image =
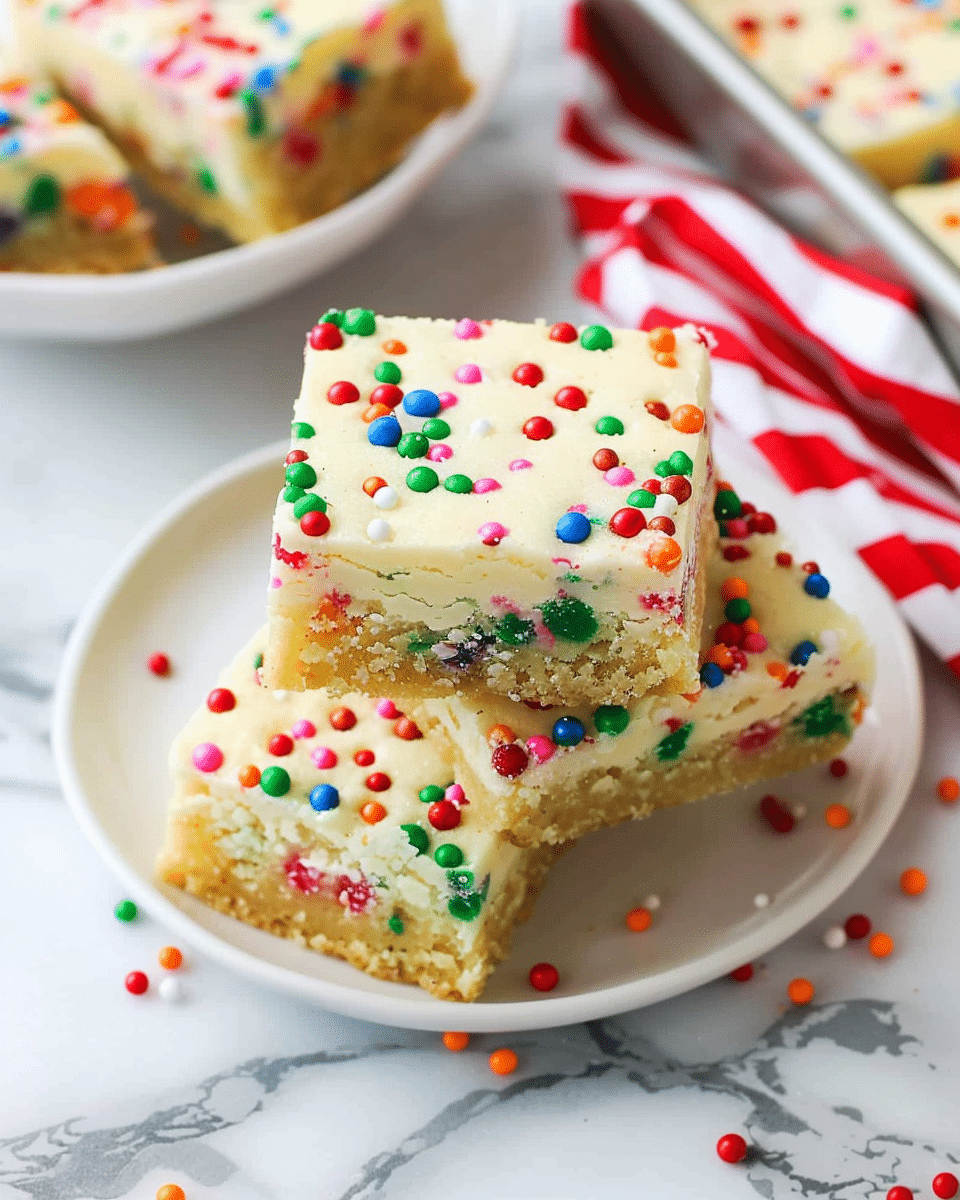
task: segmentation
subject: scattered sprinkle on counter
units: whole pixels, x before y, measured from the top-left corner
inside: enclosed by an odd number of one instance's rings
[[[848,936],[845,930],[842,926],[837,925],[826,928],[822,936],[822,940],[825,947],[831,950],[840,950],[847,944]]]
[[[869,940],[868,946],[870,954],[876,958],[886,958],[892,953],[895,947],[892,937],[889,934],[879,931],[871,936]]]
[[[548,992],[553,990],[559,982],[559,973],[554,965],[542,961],[531,968],[529,974],[529,982],[534,989],[541,992]]]
[[[848,938],[852,940],[861,940],[867,937],[871,930],[872,926],[871,920],[865,914],[857,913],[848,917],[844,924],[844,930]]]
[[[934,1177],[931,1183],[931,1189],[938,1200],[952,1200],[960,1189],[960,1182],[955,1174],[951,1172],[941,1172]]]
[[[815,995],[815,988],[809,979],[798,977],[790,981],[787,990],[789,998],[795,1005],[804,1006],[810,1003]]]
[[[134,995],[142,995],[148,990],[149,982],[147,975],[141,971],[132,971],[125,976],[124,985],[127,991]]]
[[[164,946],[158,953],[158,962],[160,966],[166,970],[174,971],[180,968],[183,962],[183,955],[179,948],[172,946]]]
[[[945,803],[955,803],[960,796],[960,782],[956,777],[947,776],[940,779],[937,785],[937,792],[941,801]]]
[[[899,882],[900,889],[906,896],[916,896],[921,894],[927,889],[927,876],[920,868],[913,867],[902,871]]]
[[[730,978],[735,981],[741,983],[749,982],[754,977],[754,968],[752,963],[746,963],[730,972]]]
[[[161,677],[167,677],[171,672],[171,662],[169,658],[165,653],[159,652],[155,652],[147,659],[147,668],[155,675]]]
[[[748,1147],[746,1141],[741,1135],[734,1133],[729,1133],[722,1136],[716,1144],[716,1152],[719,1158],[726,1163],[735,1164],[742,1162],[746,1158]]]
[[[176,1184],[165,1184],[158,1189],[156,1195],[156,1200],[186,1200],[186,1195],[182,1187]]]
[[[460,1052],[466,1049],[470,1043],[470,1035],[465,1032],[453,1031],[443,1032],[442,1040],[445,1047],[452,1052]]]
[[[852,814],[849,808],[845,805],[839,803],[835,803],[828,806],[824,814],[824,819],[831,828],[838,829],[842,829],[848,826],[852,819]]]
[[[126,899],[118,903],[113,913],[118,921],[129,923],[135,920],[138,915],[138,908],[134,901]]]
[[[493,1073],[502,1076],[512,1074],[518,1067],[518,1057],[512,1049],[506,1048],[499,1048],[491,1053],[488,1061],[490,1069]]]
[[[641,906],[633,909],[628,912],[625,918],[625,922],[628,928],[634,932],[643,932],[650,928],[652,921],[652,915],[648,907]]]

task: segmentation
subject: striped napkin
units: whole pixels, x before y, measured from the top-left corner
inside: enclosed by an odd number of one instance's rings
[[[770,463],[808,515],[853,548],[887,588],[916,633],[960,677],[960,392],[917,314],[916,299],[903,289],[870,276],[791,235],[743,197],[717,181],[656,101],[599,35],[584,3],[570,8],[566,99],[561,132],[562,187],[588,255],[577,281],[578,292],[622,326],[646,329],[691,321],[704,329],[713,346],[715,407],[734,435],[753,444]]]

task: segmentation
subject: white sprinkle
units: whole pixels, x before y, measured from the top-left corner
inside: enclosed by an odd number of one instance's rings
[[[477,418],[471,425],[470,430],[471,435],[475,437],[488,437],[493,431],[493,424],[486,418]]]
[[[839,645],[839,635],[837,631],[828,629],[820,632],[820,644],[823,650],[828,653],[835,652]]]
[[[445,642],[438,642],[433,647],[433,653],[443,661],[450,659],[456,656],[458,652],[455,646]]]
[[[182,983],[179,978],[171,976],[162,979],[158,986],[158,991],[161,999],[169,1003],[177,1003],[184,999],[185,991]]]
[[[671,517],[677,512],[679,505],[676,498],[668,493],[661,493],[656,496],[653,511],[654,515],[662,515]]]
[[[764,893],[758,893],[754,898],[753,903],[755,908],[760,909],[766,908],[770,902],[770,897]]]
[[[808,814],[807,806],[800,801],[792,806],[791,811],[796,820],[801,820]]]
[[[276,701],[282,702],[288,699],[292,693],[288,690],[273,690],[273,696]]]
[[[661,905],[661,898],[656,894],[650,894],[643,902],[643,906],[652,912],[658,910]]]
[[[394,489],[388,486],[384,486],[377,489],[373,497],[375,505],[382,510],[386,510],[393,509],[397,504],[399,499],[398,495]]]
[[[846,945],[847,937],[845,930],[840,926],[831,926],[826,929],[822,936],[823,943],[828,949],[835,950],[841,949]]]
[[[392,529],[389,523],[385,520],[381,518],[376,518],[371,520],[367,527],[367,535],[370,540],[374,542],[384,542],[389,540],[392,534]]]

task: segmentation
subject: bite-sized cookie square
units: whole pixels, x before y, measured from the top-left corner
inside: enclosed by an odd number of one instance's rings
[[[541,703],[618,702],[654,690],[683,693],[696,687],[705,575],[698,567],[716,541],[710,454],[710,370],[705,340],[694,327],[648,333],[562,323],[387,318],[357,309],[329,312],[309,334],[302,390],[295,406],[292,446],[274,524],[267,665],[273,687],[388,688],[399,694],[442,695],[483,690]]]

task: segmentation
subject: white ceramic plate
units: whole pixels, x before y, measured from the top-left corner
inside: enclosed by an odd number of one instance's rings
[[[755,815],[757,788],[669,811],[586,838],[563,858],[550,877],[531,921],[517,932],[512,955],[496,972],[482,1000],[470,1005],[434,1000],[415,987],[384,982],[215,913],[175,889],[160,889],[152,876],[168,800],[167,753],[169,743],[234,654],[263,620],[271,515],[287,446],[269,447],[229,465],[190,491],[141,535],[106,580],[73,633],[60,680],[54,718],[55,748],[66,794],[81,825],[131,895],[187,943],[238,972],[351,1016],[405,1027],[509,1032],[608,1016],[679,994],[760,956],[818,915],[854,880],[875,853],[904,804],[919,761],[922,707],[918,667],[911,639],[883,589],[856,559],[796,520],[787,493],[726,458],[724,465],[744,497],[773,512],[808,554],[812,546],[840,602],[857,611],[882,647],[874,703],[847,756],[853,769],[838,781],[821,766],[777,784],[778,795],[805,803],[810,813],[788,837],[774,835]],[[651,930],[639,936],[624,929],[623,915],[651,892],[663,899]],[[526,973],[538,960],[557,964],[562,984],[547,996],[532,991]],[[834,831],[820,817],[825,805],[841,799],[857,814],[847,830]],[[176,668],[171,677],[157,680],[144,665],[156,648],[169,654]],[[759,911],[752,900],[765,892],[772,902]]]
[[[472,99],[460,112],[438,118],[416,142],[398,166],[376,184],[332,212],[285,233],[240,246],[216,249],[153,271],[110,276],[0,273],[0,335],[102,341],[137,338],[189,327],[253,305],[326,270],[372,241],[397,220],[447,163],[480,128],[501,90],[512,58],[518,30],[518,7],[509,0],[447,0],[448,16],[466,71],[477,87]],[[222,244],[213,236],[200,243],[199,250]]]

